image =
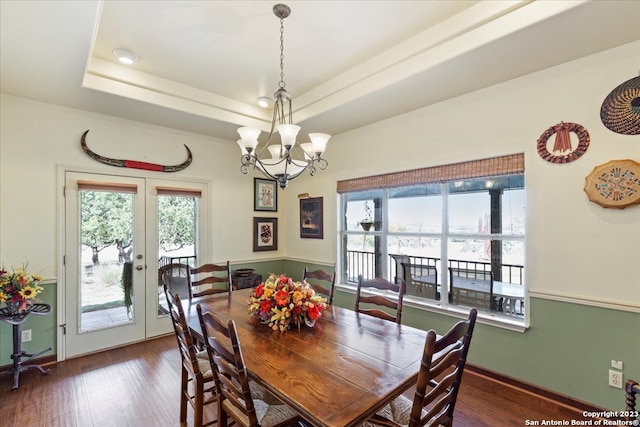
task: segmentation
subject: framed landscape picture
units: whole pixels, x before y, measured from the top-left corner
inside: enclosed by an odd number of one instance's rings
[[[277,250],[277,218],[271,218],[253,217],[253,251],[264,251]]]
[[[313,198],[300,199],[300,238],[310,238],[323,239],[323,197],[317,197]]]
[[[277,212],[277,182],[273,180],[254,178],[254,211],[270,211]]]

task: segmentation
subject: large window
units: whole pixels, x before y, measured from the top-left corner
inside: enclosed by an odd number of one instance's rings
[[[355,283],[360,275],[366,278],[383,277],[396,282],[404,281],[406,296],[432,305],[474,307],[492,315],[525,318],[524,293],[525,192],[523,157],[519,154],[513,167],[514,156],[479,161],[458,165],[451,165],[411,172],[407,180],[407,173],[385,175],[380,179],[353,180],[340,182],[338,186],[342,201],[343,223],[341,229],[342,281]],[[367,188],[367,181],[377,182],[378,188]],[[511,166],[506,171],[503,163]]]

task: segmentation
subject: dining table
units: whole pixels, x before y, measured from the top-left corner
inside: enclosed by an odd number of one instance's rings
[[[427,334],[425,330],[384,320],[341,307],[328,305],[313,327],[304,325],[283,331],[273,330],[248,313],[248,302],[253,289],[245,289],[182,302],[189,327],[196,340],[202,341],[202,334],[196,308],[199,303],[203,312],[209,311],[222,320],[233,319],[236,324],[244,359],[250,378],[264,387],[300,414],[308,424],[318,427],[344,427],[357,426],[416,383]]]

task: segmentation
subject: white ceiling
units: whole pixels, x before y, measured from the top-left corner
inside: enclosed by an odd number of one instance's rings
[[[292,15],[284,21],[285,82],[293,97],[294,121],[304,127],[302,133],[321,132],[335,134],[616,46],[640,39],[640,0],[553,1],[549,0],[525,1],[332,1],[288,1]],[[272,111],[256,106],[257,96],[273,96],[279,82],[279,19],[272,14],[273,1],[0,1],[0,88],[3,93],[232,140],[238,139],[236,128],[247,124],[269,130]],[[140,59],[130,67],[118,64],[111,50],[122,47],[136,52]]]

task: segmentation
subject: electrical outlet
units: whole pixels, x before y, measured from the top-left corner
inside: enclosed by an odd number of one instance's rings
[[[26,329],[28,330],[23,330],[21,334],[22,334],[21,339],[22,342],[27,342],[31,341],[32,338],[31,329]]]
[[[623,373],[618,371],[613,370],[609,370],[609,386],[621,389],[623,388]]]

